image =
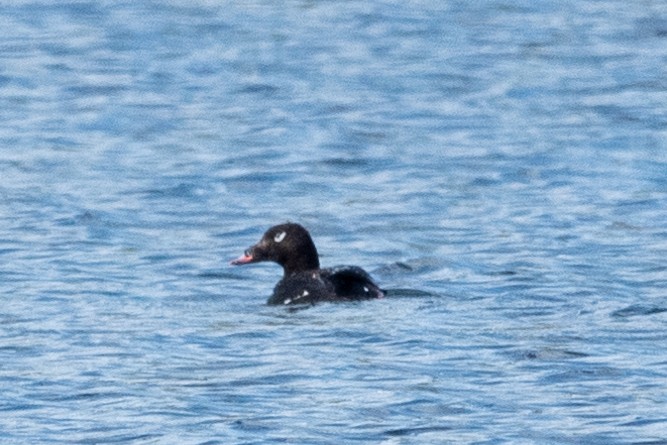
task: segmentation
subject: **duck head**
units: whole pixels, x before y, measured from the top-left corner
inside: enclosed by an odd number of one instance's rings
[[[317,251],[310,235],[304,227],[295,223],[287,223],[274,226],[267,230],[258,243],[248,248],[243,255],[231,262],[232,265],[241,265],[266,261],[274,262],[282,266],[286,276],[305,271],[319,269],[319,259]]]

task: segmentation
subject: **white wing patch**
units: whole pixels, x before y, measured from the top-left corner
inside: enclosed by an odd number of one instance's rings
[[[305,297],[309,295],[309,292],[306,290],[304,290],[301,295],[296,296],[293,300],[297,300]]]
[[[285,231],[281,231],[274,236],[274,240],[276,243],[280,243],[281,242],[285,239],[286,235],[286,233]]]
[[[303,290],[303,292],[299,295],[298,295],[293,298],[289,298],[285,299],[283,303],[286,305],[305,297],[309,295],[309,294],[308,290]]]

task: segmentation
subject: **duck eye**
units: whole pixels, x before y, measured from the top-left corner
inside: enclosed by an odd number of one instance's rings
[[[285,231],[281,231],[274,236],[274,241],[277,243],[279,243],[284,240],[286,236],[286,232]]]

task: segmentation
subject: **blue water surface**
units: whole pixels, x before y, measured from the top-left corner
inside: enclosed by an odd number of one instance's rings
[[[267,443],[326,444],[667,444],[667,3],[661,0],[499,1],[155,1],[50,1],[13,1],[0,8],[0,430],[2,444],[254,444]],[[390,295],[384,300],[321,305],[295,311],[264,304],[282,273],[277,265],[228,266],[271,225],[288,220],[302,223],[312,232],[324,265],[355,264],[366,268]]]

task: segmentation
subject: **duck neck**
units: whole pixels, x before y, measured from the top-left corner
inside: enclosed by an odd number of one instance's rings
[[[297,273],[312,270],[316,270],[320,267],[318,254],[316,248],[311,242],[312,249],[304,249],[302,253],[297,256],[290,258],[282,264],[284,271],[284,276],[287,277]]]

